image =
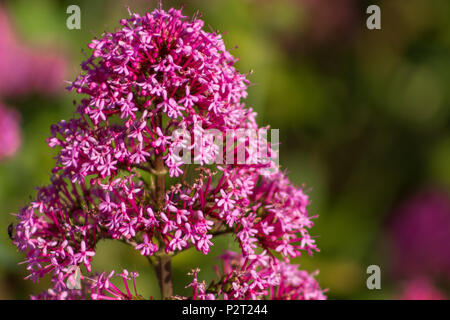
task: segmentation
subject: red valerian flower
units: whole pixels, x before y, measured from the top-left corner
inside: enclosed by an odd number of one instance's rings
[[[308,230],[314,225],[307,211],[308,199],[302,190],[293,186],[273,161],[248,164],[215,162],[224,150],[212,147],[202,140],[201,164],[192,165],[185,161],[186,153],[194,153],[198,142],[191,144],[173,134],[181,128],[191,137],[213,130],[224,134],[228,131],[258,129],[253,110],[244,106],[248,79],[233,67],[236,61],[226,49],[220,34],[204,32],[201,19],[187,19],[179,10],[171,9],[167,12],[159,9],[141,16],[130,12],[131,18],[121,21],[122,29],[104,34],[89,45],[94,53],[82,65],[83,72],[68,88],[85,96],[78,105],[76,118],[52,126],[48,146],[60,148],[50,185],[38,189],[36,200],[18,212],[14,235],[14,244],[27,255],[26,262],[32,280],[36,280],[50,273],[53,283],[51,297],[64,298],[83,297],[67,293],[65,282],[70,275],[67,271],[71,266],[83,266],[89,274],[97,243],[105,239],[114,239],[131,245],[156,267],[163,298],[174,298],[170,277],[170,259],[174,254],[192,247],[206,255],[213,244],[213,236],[230,233],[240,246],[242,263],[239,269],[225,275],[231,287],[214,294],[200,284],[192,284],[195,297],[221,297],[226,299],[261,298],[270,292],[272,298],[324,298],[311,276],[288,269],[289,261],[305,252],[311,254],[318,249]],[[130,292],[122,293],[110,285],[103,273],[95,286],[85,284],[84,290],[90,292],[92,298],[134,298]],[[237,155],[242,148],[247,157],[251,156],[253,146],[247,137],[231,144],[231,154]],[[297,282],[282,282],[286,273],[295,275]],[[99,287],[108,289],[109,296],[99,291]],[[181,145],[185,154],[179,155]]]

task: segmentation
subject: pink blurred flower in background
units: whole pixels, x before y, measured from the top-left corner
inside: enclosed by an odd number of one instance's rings
[[[416,279],[409,280],[406,284],[402,293],[399,297],[400,300],[442,300],[446,299],[445,295],[432,284],[428,279],[424,278],[414,278]]]
[[[50,50],[39,50],[33,47],[25,46],[18,38],[12,27],[11,20],[5,8],[0,7],[0,101],[6,97],[21,97],[30,93],[53,94],[59,91],[63,88],[63,82],[66,72],[66,62],[64,56]],[[15,111],[2,107],[0,103],[0,160],[14,155],[20,146],[21,142],[19,122],[19,114]]]
[[[53,50],[49,49],[39,49],[27,46],[22,43],[15,32],[10,18],[6,10],[0,6],[0,76],[0,96],[14,96],[36,92],[51,94],[60,91],[63,87],[63,82],[66,72],[66,62],[64,57]]]
[[[415,194],[400,205],[395,214],[390,229],[393,251],[394,274],[404,280],[404,286],[398,298],[405,300],[425,300],[446,299],[446,294],[434,284],[446,285],[450,283],[450,198],[448,192],[435,187],[422,190]]]
[[[307,16],[311,19],[308,24],[307,36],[308,40],[318,43],[328,43],[331,41],[340,41],[346,38],[354,32],[352,32],[358,25],[358,2],[354,0],[328,1],[327,0],[295,0],[303,6],[309,14]]]
[[[396,272],[400,275],[406,277],[414,277],[418,275],[431,275],[444,278],[450,281],[450,198],[447,192],[436,188],[430,188],[419,192],[402,204],[396,212],[392,225],[391,231],[395,256],[394,257]]]
[[[17,112],[13,110],[5,108],[0,103],[0,161],[15,154],[19,147],[21,142],[19,122],[19,116]]]

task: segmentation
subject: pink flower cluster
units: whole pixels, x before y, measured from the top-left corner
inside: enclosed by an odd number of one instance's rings
[[[308,272],[299,270],[297,265],[277,261],[272,257],[264,253],[258,256],[248,257],[227,250],[220,258],[222,261],[222,272],[217,268],[217,274],[219,278],[218,282],[213,281],[208,285],[204,282],[198,282],[198,269],[192,271],[193,281],[187,286],[193,289],[192,299],[211,300],[221,298],[226,300],[231,299],[246,300],[250,299],[254,300],[260,297],[267,297],[272,300],[322,300],[326,299],[324,292],[313,277],[318,273],[308,274]]]
[[[313,224],[306,208],[309,202],[302,189],[294,187],[273,163],[256,165],[237,164],[198,166],[184,164],[183,156],[179,154],[180,139],[171,136],[175,129],[182,128],[195,135],[207,129],[215,129],[224,132],[229,129],[256,129],[255,113],[241,101],[246,95],[247,78],[233,67],[236,61],[225,48],[221,35],[202,31],[203,20],[184,17],[180,10],[171,9],[167,11],[155,10],[142,16],[130,13],[131,18],[121,20],[122,28],[114,33],[106,33],[88,45],[94,52],[82,65],[83,73],[68,88],[86,96],[78,105],[76,118],[52,126],[48,146],[60,148],[50,185],[40,188],[35,200],[19,212],[14,234],[14,244],[27,255],[26,262],[30,278],[36,280],[50,273],[54,285],[50,295],[57,298],[86,297],[81,291],[68,290],[66,283],[72,266],[83,266],[89,274],[98,241],[105,239],[116,239],[130,244],[141,254],[150,258],[162,255],[172,255],[192,247],[204,254],[209,254],[213,236],[231,233],[241,248],[241,264],[233,270],[227,270],[224,275],[231,288],[210,293],[226,299],[260,298],[268,294],[273,298],[311,299],[324,297],[315,280],[309,275],[289,265],[289,261],[305,252],[311,254],[318,249],[308,230]],[[102,274],[96,277],[82,276],[92,284],[84,286],[91,298],[134,298],[130,293],[120,294],[108,280],[111,275]],[[209,148],[202,155],[207,163],[218,155],[218,149]],[[193,284],[196,298],[202,298],[209,291]],[[236,141],[234,152],[242,147],[251,148],[243,141]],[[269,176],[260,173],[270,165],[276,171]]]
[[[95,300],[143,300],[144,298],[137,291],[136,283],[135,279],[140,275],[136,272],[128,272],[127,270],[123,270],[121,274],[117,274],[113,271],[108,274],[104,272],[100,274],[96,274],[92,278],[82,277],[83,288],[79,289],[58,291],[51,288],[35,296],[31,296],[31,300],[74,300],[91,298]],[[124,286],[124,290],[113,284],[112,279],[113,277],[122,279]],[[131,290],[127,281],[132,281],[133,285],[133,290]]]

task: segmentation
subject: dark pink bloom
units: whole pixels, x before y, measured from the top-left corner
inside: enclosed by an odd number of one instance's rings
[[[293,186],[274,162],[190,167],[177,152],[182,142],[173,133],[181,127],[194,137],[210,128],[223,133],[229,130],[244,129],[258,129],[254,112],[243,103],[248,81],[234,66],[235,60],[226,49],[220,34],[205,32],[200,18],[190,19],[182,15],[181,10],[155,10],[142,16],[132,13],[129,19],[121,21],[122,30],[104,34],[89,45],[94,53],[82,65],[83,72],[68,89],[84,95],[78,106],[76,118],[52,126],[48,145],[59,149],[51,183],[39,189],[35,200],[19,212],[13,243],[27,255],[26,262],[32,280],[37,280],[49,273],[54,284],[53,291],[58,298],[66,289],[65,282],[73,266],[82,266],[89,274],[98,241],[112,239],[126,242],[149,259],[171,255],[191,247],[207,255],[210,251],[213,236],[231,233],[241,248],[242,261],[236,280],[231,281],[232,289],[215,294],[225,299],[259,298],[272,292],[274,298],[320,299],[324,297],[309,275],[286,268],[291,258],[318,251],[315,241],[309,234],[313,218],[307,212],[308,198],[301,189]],[[202,149],[202,163],[209,163],[220,155],[218,148]],[[202,284],[194,283],[194,298],[215,298]],[[247,138],[232,145],[231,151],[236,154],[241,147],[250,155],[250,146]],[[128,289],[125,294],[111,287],[106,291],[115,298],[133,298]],[[301,279],[295,283],[282,281],[286,272]],[[105,294],[86,286],[93,298],[104,298]],[[109,283],[103,274],[99,285],[104,289]],[[271,174],[263,174],[269,166],[274,170]],[[189,144],[187,150],[193,150],[194,144]],[[279,292],[274,288],[282,284]]]
[[[390,231],[393,242],[394,252],[393,260],[395,263],[395,269],[398,275],[408,278],[420,276],[430,276],[450,280],[450,196],[448,192],[435,188],[430,188],[417,193],[402,203],[395,213]]]

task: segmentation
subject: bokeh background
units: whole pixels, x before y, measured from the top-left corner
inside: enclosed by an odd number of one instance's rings
[[[328,297],[332,299],[387,299],[448,298],[450,282],[450,99],[450,2],[446,0],[399,0],[395,1],[331,0],[211,0],[177,1],[163,0],[163,8],[186,6],[184,12],[190,16],[199,10],[210,29],[223,32],[226,44],[239,59],[238,67],[242,73],[253,70],[247,103],[257,111],[259,123],[280,129],[280,162],[297,185],[305,185],[312,201],[309,212],[320,215],[311,233],[316,235],[321,252],[311,257],[305,255],[297,260],[306,270],[320,269],[319,279],[322,287],[329,288]],[[0,291],[0,299],[26,299],[46,288],[46,280],[36,284],[23,280],[26,275],[25,266],[17,264],[24,259],[8,239],[7,226],[15,220],[13,215],[35,195],[34,187],[48,183],[55,154],[45,143],[51,124],[73,115],[76,96],[64,90],[66,80],[73,80],[80,69],[89,40],[106,30],[111,31],[119,27],[119,20],[128,15],[126,4],[135,12],[143,13],[159,5],[155,0],[105,1],[10,0],[0,2]],[[93,263],[97,270],[139,270],[138,287],[144,296],[159,297],[156,279],[146,260],[134,250],[119,243],[101,243]],[[189,279],[186,273],[199,264],[201,268],[200,279],[214,278],[213,266],[221,250],[234,247],[228,237],[217,238],[210,256],[204,256],[191,250],[177,256],[173,262],[176,293],[182,294]],[[382,30],[367,30],[366,25],[366,9],[372,3],[381,7]],[[81,7],[81,30],[68,30],[66,8],[73,3]],[[368,290],[366,268],[373,264],[381,266],[381,290]]]

